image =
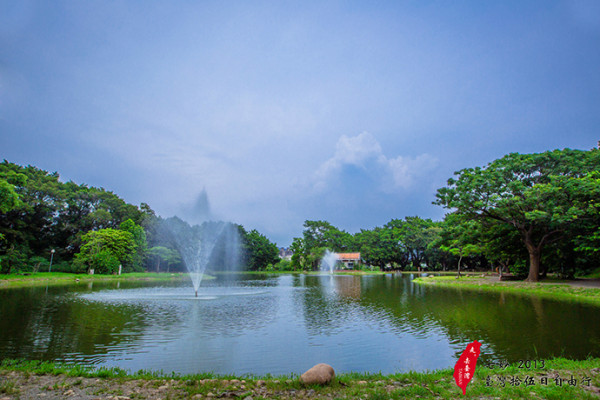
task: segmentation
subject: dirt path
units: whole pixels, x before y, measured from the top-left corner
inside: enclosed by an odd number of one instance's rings
[[[84,400],[123,400],[146,399],[156,400],[161,399],[234,399],[249,400],[263,398],[294,399],[309,399],[314,397],[316,391],[309,389],[269,389],[264,381],[258,381],[247,384],[245,380],[208,380],[188,381],[165,379],[156,379],[150,380],[110,378],[106,379],[77,377],[70,377],[62,375],[38,375],[12,371],[0,375],[0,400],[32,399],[47,400],[61,399]]]

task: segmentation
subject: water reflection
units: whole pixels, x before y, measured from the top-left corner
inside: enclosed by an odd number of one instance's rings
[[[444,368],[451,367],[467,344],[475,340],[482,342],[482,360],[546,358],[558,355],[582,359],[589,355],[600,356],[600,318],[597,307],[549,301],[533,297],[474,292],[415,285],[410,276],[389,274],[376,276],[286,275],[281,276],[225,275],[204,284],[196,300],[187,282],[155,283],[134,282],[81,284],[62,287],[7,289],[0,292],[0,357],[57,360],[76,360],[83,363],[116,366],[133,370],[150,369],[191,373],[203,371],[256,374],[301,372],[318,362],[329,362],[340,372],[358,371],[387,372]]]

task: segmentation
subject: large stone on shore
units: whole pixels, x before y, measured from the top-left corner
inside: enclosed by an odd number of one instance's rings
[[[324,385],[330,383],[334,379],[335,375],[334,369],[328,364],[321,363],[314,366],[301,375],[300,380],[303,383],[307,385],[313,384],[317,384]]]

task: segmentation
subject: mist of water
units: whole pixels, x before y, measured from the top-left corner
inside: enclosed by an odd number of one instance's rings
[[[336,263],[338,262],[338,258],[337,254],[329,250],[326,250],[320,264],[320,270],[328,272],[332,275],[335,268]]]
[[[177,217],[167,218],[163,223],[187,268],[196,296],[207,268],[214,270],[237,270],[240,265],[240,239],[237,225],[224,222],[205,222],[200,225],[191,225]]]

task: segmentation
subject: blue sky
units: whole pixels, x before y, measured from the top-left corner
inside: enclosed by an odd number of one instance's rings
[[[305,219],[323,219],[351,232],[410,215],[442,219],[444,210],[432,205],[436,192],[457,169],[481,165],[510,152],[538,152],[558,148],[590,149],[600,140],[600,2],[592,0],[536,1],[375,1],[371,2],[333,1],[273,2],[252,1],[68,1],[0,0],[0,158],[61,173],[61,179],[107,188],[135,205],[147,201],[162,217],[185,214],[205,188],[213,216],[257,229],[283,247],[300,234]]]

